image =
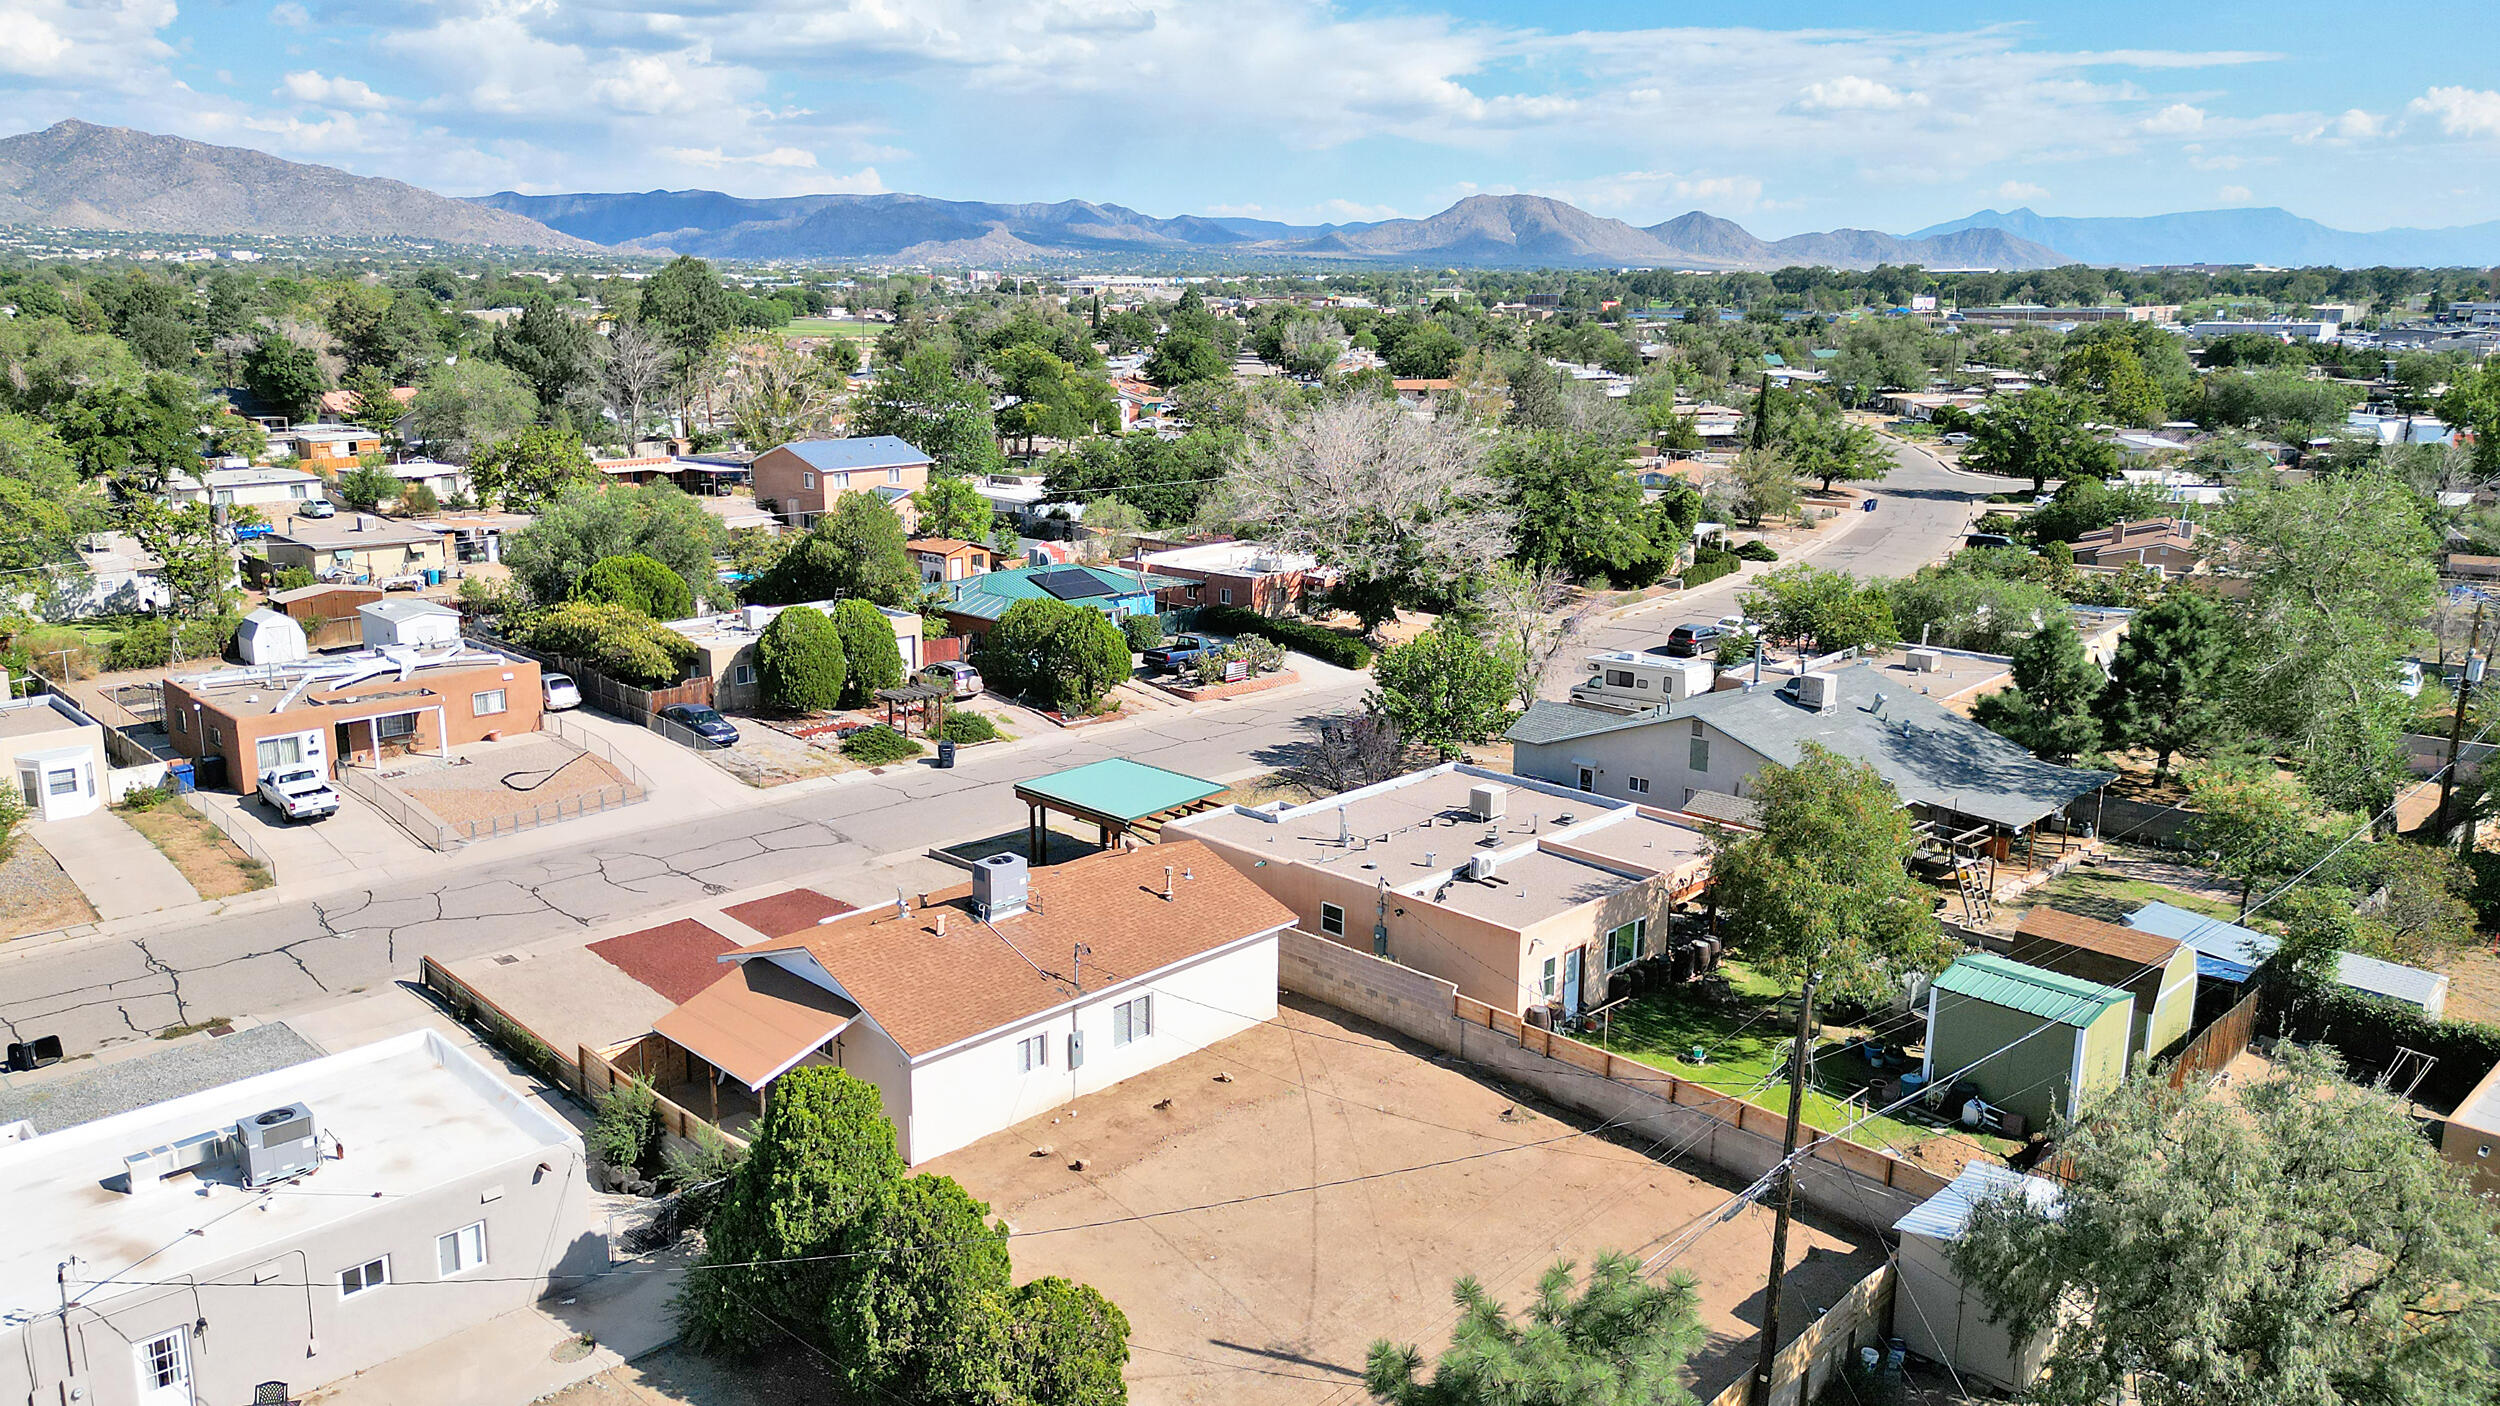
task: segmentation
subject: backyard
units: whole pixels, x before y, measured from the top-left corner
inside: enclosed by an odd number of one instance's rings
[[[2163,852],[2116,845],[2097,863],[2077,866],[2026,895],[2032,905],[2043,905],[2114,923],[2144,904],[2157,901],[2219,919],[2237,922],[2239,909],[2236,893],[2226,881]],[[2250,925],[2264,928],[2261,920]]]

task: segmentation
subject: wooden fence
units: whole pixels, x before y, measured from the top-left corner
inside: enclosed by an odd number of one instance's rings
[[[661,708],[680,704],[711,705],[714,699],[714,680],[705,674],[662,689],[648,690],[621,683],[584,661],[525,648],[474,626],[471,633],[493,648],[540,663],[544,670],[564,673],[573,679],[585,703],[642,726],[652,726]]]
[[[1774,1355],[1770,1406],[1805,1406],[1844,1368],[1860,1346],[1882,1344],[1897,1285],[1896,1271],[1888,1261],[1856,1284],[1824,1314],[1801,1331]],[[1750,1370],[1710,1400],[1708,1406],[1749,1406],[1753,1377]]]
[[[551,1082],[578,1091],[582,1086],[581,1071],[575,1062],[567,1059],[538,1034],[428,955],[420,959],[420,983],[445,1003],[458,1019],[476,1026],[492,1044]]]
[[[2247,1049],[2253,1037],[2263,988],[2253,984],[2241,1001],[2198,1033],[2176,1056],[2167,1073],[2171,1088],[2182,1088],[2191,1078],[2208,1077],[2219,1072]]]
[[[649,1071],[630,1072],[596,1050],[584,1045],[577,1049],[577,1066],[580,1072],[580,1090],[584,1099],[593,1101],[620,1083],[639,1077],[650,1084]],[[659,1118],[668,1134],[691,1141],[698,1141],[700,1132],[707,1128],[732,1146],[743,1149],[748,1146],[748,1140],[709,1122],[655,1091],[653,1097]],[[658,1037],[646,1037],[638,1046]]]

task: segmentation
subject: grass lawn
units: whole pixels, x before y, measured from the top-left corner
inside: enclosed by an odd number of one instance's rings
[[[1785,1078],[1767,1083],[1773,1071],[1784,1066],[1793,1032],[1793,1015],[1782,1018],[1779,985],[1732,963],[1722,965],[1740,1000],[1724,1007],[1704,1001],[1697,988],[1643,995],[1614,1008],[1608,1044],[1611,1050],[1775,1112],[1786,1112],[1788,1089]],[[1802,1115],[1807,1123],[1830,1132],[1860,1115],[1862,1110],[1842,1111],[1842,1100],[1865,1087],[1874,1077],[1860,1055],[1839,1053],[1840,1038],[1826,1038],[1816,1049],[1814,1086],[1807,1091]],[[1937,1136],[1939,1130],[1882,1116],[1856,1127],[1848,1138],[1871,1148],[1901,1148]],[[2000,1139],[1980,1138],[1995,1150],[2010,1151],[2016,1144]],[[1705,1062],[1695,1065],[1689,1057],[1697,1045],[1705,1052]]]
[[[117,809],[117,813],[170,859],[202,899],[226,898],[270,886],[275,881],[266,867],[251,858],[209,820],[178,801],[168,801],[148,810]]]
[[[2229,922],[2237,922],[2237,904],[2116,872],[2105,866],[2080,866],[2033,891],[2029,901],[2116,923],[2145,903],[2157,901]],[[2268,926],[2259,920],[2249,926],[2261,928]]]
[[[837,335],[860,339],[873,339],[880,331],[880,324],[866,323],[819,317],[803,317],[795,319],[780,329],[783,333],[793,335]]]

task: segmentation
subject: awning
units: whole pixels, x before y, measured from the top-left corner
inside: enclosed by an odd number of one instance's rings
[[[843,1030],[860,1012],[854,1004],[759,957],[736,964],[730,972],[655,1023],[655,1031],[758,1092]]]

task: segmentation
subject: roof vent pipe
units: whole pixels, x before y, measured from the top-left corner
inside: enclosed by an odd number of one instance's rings
[[[1164,869],[1164,883],[1162,896],[1165,901],[1171,901],[1174,896],[1173,884],[1174,866],[1166,865]]]

